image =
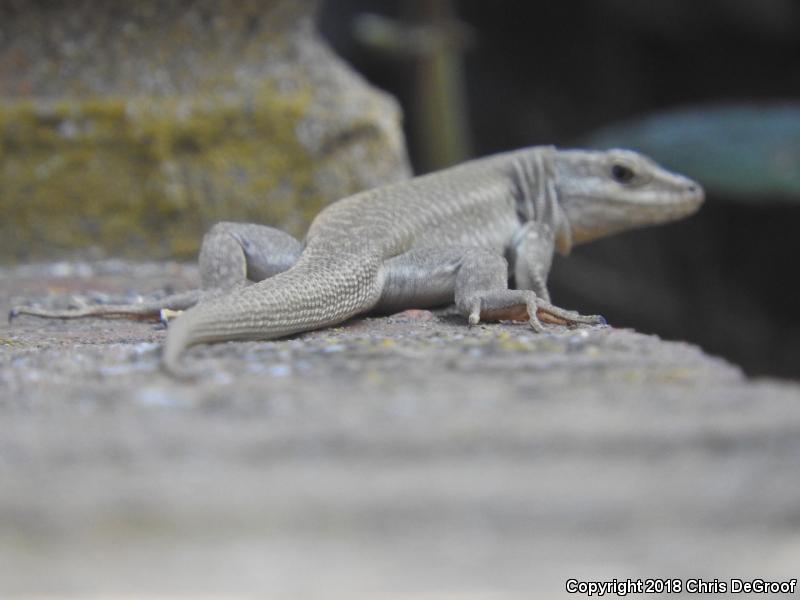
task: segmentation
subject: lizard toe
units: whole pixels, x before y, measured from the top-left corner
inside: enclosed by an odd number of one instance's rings
[[[169,323],[169,321],[173,320],[185,311],[179,310],[173,310],[166,308],[164,308],[159,311],[159,322],[166,327]]]
[[[601,315],[577,315],[579,316],[573,320],[576,325],[582,325],[603,326],[608,325],[607,319]]]
[[[465,303],[468,308],[468,322],[470,326],[475,326],[480,322],[481,318],[481,309],[482,303],[480,298],[472,298]]]
[[[541,322],[537,318],[533,318],[529,320],[529,324],[531,328],[534,332],[539,333],[544,333],[545,329]]]
[[[542,323],[539,319],[537,315],[537,311],[535,308],[531,307],[528,312],[529,313],[529,317],[528,321],[531,328],[537,333],[544,333],[545,329]]]

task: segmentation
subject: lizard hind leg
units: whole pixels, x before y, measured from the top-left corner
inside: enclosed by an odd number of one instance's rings
[[[251,282],[257,282],[268,278],[287,270],[296,263],[302,251],[302,244],[292,236],[280,230],[270,227],[256,224],[227,222],[220,222],[213,226],[204,237],[198,259],[203,290],[220,289],[230,289]]]
[[[210,300],[253,281],[259,281],[286,270],[296,261],[302,251],[302,245],[295,238],[277,229],[253,224],[222,222],[212,227],[204,238],[199,255],[202,290],[194,290],[171,295],[161,299],[132,304],[101,304],[69,309],[55,310],[23,305],[13,307],[8,314],[9,322],[21,315],[63,319],[90,318],[120,318],[161,322],[166,322],[199,302]]]
[[[200,290],[193,290],[175,294],[160,299],[130,304],[100,304],[71,309],[54,310],[22,305],[13,307],[8,314],[9,322],[21,315],[26,315],[44,318],[72,319],[81,318],[124,318],[156,322],[162,320],[162,310],[182,311],[196,304],[200,296]]]

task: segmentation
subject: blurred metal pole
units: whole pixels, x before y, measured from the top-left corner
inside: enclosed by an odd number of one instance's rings
[[[474,37],[471,28],[457,19],[452,0],[406,0],[404,7],[404,18],[397,20],[372,14],[358,15],[354,24],[356,38],[367,46],[393,56],[410,58],[414,63],[413,117],[411,125],[419,165],[422,171],[430,171],[460,162],[472,155],[472,147],[465,90],[463,52],[471,43]]]

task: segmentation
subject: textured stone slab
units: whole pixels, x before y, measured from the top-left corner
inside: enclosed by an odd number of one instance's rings
[[[692,346],[620,329],[554,330],[538,336],[519,323],[466,327],[460,317],[410,312],[390,317],[366,319],[285,340],[199,347],[187,355],[208,374],[200,384],[174,382],[157,370],[158,348],[165,333],[148,324],[93,320],[54,323],[25,317],[0,332],[0,592],[275,592],[283,595],[401,597],[420,592],[555,597],[567,578],[684,577],[795,577],[800,558],[800,479],[800,388],[797,384],[746,380],[737,368]],[[129,291],[159,292],[170,281],[180,288],[192,286],[196,271],[179,265],[105,263],[31,266],[0,271],[0,306],[6,308],[15,294],[57,305],[67,295],[94,288],[94,300],[130,299]]]

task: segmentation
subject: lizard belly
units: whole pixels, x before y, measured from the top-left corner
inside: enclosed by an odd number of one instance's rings
[[[381,297],[375,307],[376,311],[385,312],[414,308],[429,308],[453,303],[456,277],[460,262],[457,256],[447,257],[443,260],[437,259],[435,253],[417,251],[408,253],[388,260],[384,266],[384,277]]]

